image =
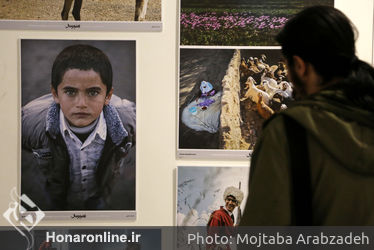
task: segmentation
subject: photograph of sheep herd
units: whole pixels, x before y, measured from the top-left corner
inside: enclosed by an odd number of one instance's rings
[[[292,101],[292,84],[288,79],[287,67],[281,55],[280,49],[185,49],[180,50],[180,78],[179,101],[179,149],[217,149],[240,150],[252,150],[260,134],[262,123],[273,114],[286,108]]]
[[[292,16],[305,7],[315,5],[327,5],[334,6],[334,0],[181,0],[180,23],[180,45],[211,45],[234,46],[268,46],[277,45],[274,37],[288,20]]]

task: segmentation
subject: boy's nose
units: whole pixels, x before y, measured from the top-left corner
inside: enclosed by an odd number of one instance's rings
[[[77,106],[81,108],[84,107],[86,107],[86,99],[85,95],[81,94],[79,94],[77,98]]]

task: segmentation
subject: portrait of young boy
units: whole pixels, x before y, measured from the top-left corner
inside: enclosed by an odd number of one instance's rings
[[[50,93],[42,95],[23,105],[21,117],[22,135],[21,193],[26,195],[41,209],[45,211],[52,210],[62,211],[79,210],[135,210],[135,142],[136,114],[135,103],[115,95],[113,85],[113,71],[111,62],[106,54],[95,46],[83,43],[75,43],[62,49],[55,58],[51,67]]]

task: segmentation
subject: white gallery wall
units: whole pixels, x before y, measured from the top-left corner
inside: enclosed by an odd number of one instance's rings
[[[163,32],[97,32],[61,31],[0,30],[0,188],[0,214],[6,211],[11,200],[10,195],[10,190],[18,185],[19,172],[20,134],[19,117],[20,113],[19,66],[19,38],[40,39],[82,39],[135,40],[137,41],[137,164],[137,219],[133,221],[43,221],[41,225],[90,225],[105,226],[109,225],[148,226],[169,226],[175,224],[176,192],[176,175],[175,170],[177,166],[249,166],[249,161],[185,160],[176,159],[177,129],[177,71],[178,65],[177,54],[178,0],[162,0]],[[372,62],[373,28],[373,0],[335,0],[335,6],[344,12],[358,28],[359,36],[357,43],[357,55],[362,59],[368,62]],[[5,227],[9,223],[0,215],[0,225]],[[35,71],[42,70],[35,67]]]

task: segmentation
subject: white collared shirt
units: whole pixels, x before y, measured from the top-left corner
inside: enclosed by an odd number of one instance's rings
[[[233,213],[226,209],[226,206],[223,206],[224,209],[229,215],[233,220],[233,224],[235,221],[235,215],[234,217]]]
[[[70,187],[69,185],[67,200],[69,209],[78,209],[84,207],[84,201],[96,194],[97,190],[96,176],[95,175],[104,146],[107,134],[107,125],[102,111],[95,128],[83,143],[80,140],[70,129],[61,109],[60,112],[60,130],[68,149],[70,161],[69,167],[70,177]]]
[[[223,206],[224,209],[230,216],[234,214],[228,210],[227,210],[225,206]]]

